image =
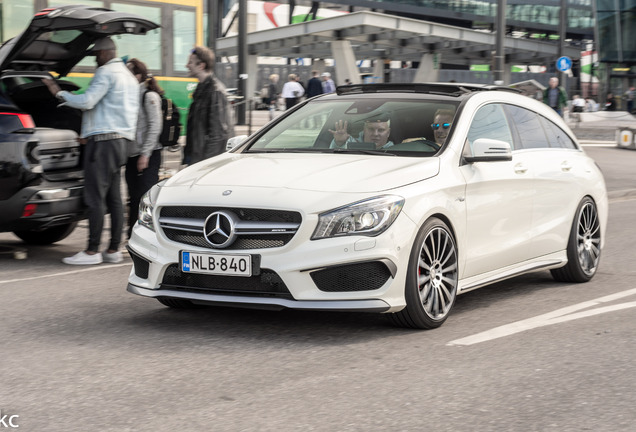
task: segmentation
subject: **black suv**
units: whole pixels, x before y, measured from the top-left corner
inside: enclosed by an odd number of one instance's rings
[[[0,232],[12,231],[25,242],[33,244],[50,244],[68,236],[85,214],[82,196],[83,190],[83,173],[81,163],[81,147],[77,139],[81,124],[81,112],[68,107],[60,107],[41,80],[55,76],[62,89],[72,91],[80,89],[76,84],[63,79],[79,61],[85,57],[89,48],[99,37],[121,34],[143,34],[159,26],[139,16],[105,9],[76,5],[45,9],[36,14],[26,30],[0,47]]]

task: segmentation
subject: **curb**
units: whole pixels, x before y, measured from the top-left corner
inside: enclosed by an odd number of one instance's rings
[[[608,146],[617,147],[617,145],[615,141],[603,140],[583,139],[579,139],[578,141],[580,145],[586,146],[584,145],[593,146]]]

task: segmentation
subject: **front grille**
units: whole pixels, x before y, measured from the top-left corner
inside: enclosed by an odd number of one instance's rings
[[[180,270],[177,264],[172,264],[166,269],[161,286],[162,288],[180,291],[227,295],[242,295],[262,297],[272,297],[288,299],[293,299],[292,295],[278,274],[271,270],[261,268],[260,275],[245,277],[209,275],[190,273],[185,273]]]
[[[161,210],[161,217],[172,217],[183,218],[200,219],[204,220],[210,214],[216,211],[225,210],[231,211],[240,216],[242,220],[251,221],[290,222],[300,223],[302,219],[300,213],[296,212],[288,211],[265,209],[237,208],[213,207],[181,206],[176,207],[163,207]]]
[[[281,247],[287,244],[294,236],[302,220],[300,213],[289,211],[262,209],[203,207],[185,206],[187,207],[165,207],[161,209],[159,223],[164,234],[170,240],[182,244],[206,248],[215,249],[204,237],[203,228],[206,219],[213,213],[218,211],[229,212],[236,216],[236,240],[222,249],[227,250],[243,250]]]
[[[313,272],[310,274],[314,282],[321,291],[330,292],[342,292],[365,291],[376,290],[383,286],[392,275],[386,265],[381,262],[374,261],[374,262],[357,263],[331,267]]]
[[[283,246],[289,242],[293,236],[293,234],[289,235],[278,235],[258,236],[254,235],[249,238],[238,238],[230,247],[224,248],[227,250],[240,250],[266,248],[273,248]],[[213,248],[205,239],[202,234],[185,232],[174,229],[164,228],[163,230],[167,238],[176,242],[199,247],[208,248]]]
[[[133,262],[134,269],[135,275],[143,279],[147,279],[149,272],[149,267],[150,263],[146,260],[140,256],[135,253],[132,249],[128,248],[129,254]]]

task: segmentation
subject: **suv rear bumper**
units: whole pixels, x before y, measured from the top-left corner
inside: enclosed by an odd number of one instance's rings
[[[44,182],[39,185],[24,188],[10,198],[1,203],[3,210],[0,214],[0,232],[44,229],[77,221],[86,218],[86,211],[83,201],[83,182],[74,181],[72,182],[55,182],[55,184]],[[24,213],[27,205],[34,205],[33,214],[25,217]]]

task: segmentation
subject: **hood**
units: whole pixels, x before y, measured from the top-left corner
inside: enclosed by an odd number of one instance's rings
[[[120,34],[143,34],[160,26],[142,17],[133,14],[116,12],[108,9],[77,5],[45,8],[36,14],[25,31],[0,47],[0,70],[32,71],[36,70],[57,72],[61,77],[67,75],[73,67],[87,55],[88,48],[99,38]]]
[[[312,154],[267,154],[227,153],[201,162],[179,172],[165,186],[216,186],[276,188],[305,191],[369,193],[389,190],[426,179],[437,175],[439,171],[439,159],[435,157],[429,158],[356,155]]]

